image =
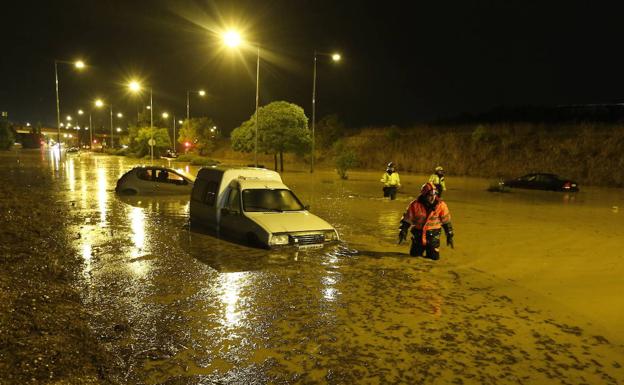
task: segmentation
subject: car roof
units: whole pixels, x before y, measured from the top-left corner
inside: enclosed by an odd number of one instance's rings
[[[242,190],[249,189],[288,189],[288,187],[281,182],[271,180],[267,180],[246,178],[238,178],[236,181],[240,186]]]
[[[139,169],[150,170],[159,170],[176,173],[194,182],[195,178],[195,177],[181,169],[176,169],[160,166],[151,166],[143,165],[141,166],[137,166],[132,169],[135,170]]]

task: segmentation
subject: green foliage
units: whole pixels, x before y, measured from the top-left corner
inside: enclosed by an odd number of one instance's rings
[[[279,154],[290,152],[301,154],[309,150],[311,143],[311,138],[307,119],[302,108],[294,104],[283,101],[278,101],[259,108],[258,113],[259,120],[258,133],[258,151],[268,154]],[[232,147],[235,151],[247,152],[254,152],[255,140],[255,114],[237,128],[231,133]]]
[[[10,127],[9,122],[3,119],[0,119],[0,150],[7,150],[11,148],[14,143],[15,139],[13,132]]]
[[[214,130],[215,125],[213,120],[209,118],[203,117],[201,118],[193,118],[185,121],[180,128],[177,140],[180,143],[190,142],[193,146],[193,150],[198,152],[201,155],[206,155],[212,152],[215,146],[215,143],[218,138],[218,131]]]
[[[348,179],[347,171],[358,165],[358,159],[357,154],[354,149],[345,145],[344,141],[340,140],[334,144],[335,162],[337,172],[341,179]]]
[[[193,165],[207,166],[211,166],[219,164],[221,162],[206,157],[200,156],[193,154],[182,154],[175,160],[182,162],[188,162]]]
[[[498,136],[484,125],[478,125],[472,133],[472,139],[474,143],[493,142],[497,140]]]
[[[332,114],[324,117],[316,123],[315,132],[315,139],[317,148],[328,149],[338,140],[346,135],[346,129],[344,125],[336,114]]]
[[[390,127],[386,133],[388,139],[393,142],[399,140],[401,137],[401,131],[399,127],[393,125],[393,126]]]
[[[152,135],[155,141],[154,150],[154,156],[158,156],[171,146],[168,130],[165,128],[135,127],[129,127],[129,144],[130,152],[135,153],[138,158],[150,154],[150,147],[148,142]]]

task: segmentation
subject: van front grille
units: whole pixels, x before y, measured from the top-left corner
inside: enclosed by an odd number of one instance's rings
[[[292,243],[295,245],[303,245],[316,244],[323,243],[324,241],[324,235],[321,233],[317,233],[315,234],[292,235],[291,234]]]

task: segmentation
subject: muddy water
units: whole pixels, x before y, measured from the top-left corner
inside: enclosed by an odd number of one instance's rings
[[[521,383],[614,384],[624,382],[624,339],[621,328],[624,309],[621,297],[624,227],[619,207],[624,207],[622,190],[586,189],[575,195],[540,192],[487,193],[487,180],[448,178],[448,200],[457,234],[455,251],[444,247],[438,263],[406,256],[408,245],[396,246],[397,222],[407,203],[415,196],[424,176],[402,176],[404,188],[395,201],[382,200],[378,173],[352,172],[349,181],[339,181],[333,172],[291,172],[282,176],[312,211],[336,226],[344,241],[341,245],[312,252],[256,250],[188,230],[188,196],[118,198],[113,191],[117,178],[136,163],[130,159],[86,154],[57,161],[45,154],[39,161],[65,188],[58,201],[74,209],[76,248],[84,257],[84,300],[93,313],[92,324],[104,345],[119,358],[120,380],[129,382],[191,384],[216,382],[237,384],[262,383],[423,383],[492,384]]]

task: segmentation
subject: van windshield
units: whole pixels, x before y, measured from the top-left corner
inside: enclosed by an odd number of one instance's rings
[[[304,210],[304,207],[294,194],[290,190],[284,189],[247,189],[242,192],[243,207],[246,212],[271,212],[294,211],[299,211]]]

